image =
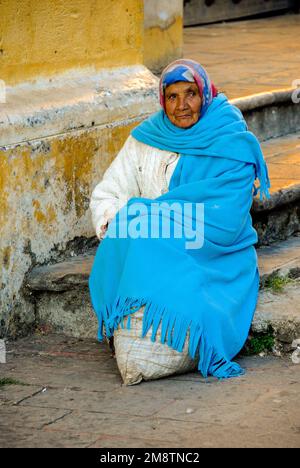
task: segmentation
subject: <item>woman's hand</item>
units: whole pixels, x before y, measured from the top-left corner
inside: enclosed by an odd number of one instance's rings
[[[101,226],[100,228],[100,232],[99,236],[101,240],[104,238],[106,232],[108,227],[108,223],[105,223],[107,224]]]
[[[101,226],[100,229],[100,234],[99,236],[101,240],[103,239],[108,228],[109,223],[111,222],[113,218],[110,218],[108,219],[106,224]]]

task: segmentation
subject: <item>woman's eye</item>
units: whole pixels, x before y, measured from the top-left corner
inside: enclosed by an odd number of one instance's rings
[[[193,91],[191,91],[189,94],[190,97],[193,97],[197,94]]]
[[[170,100],[174,100],[176,97],[176,95],[174,94],[172,95],[170,95],[168,99]]]

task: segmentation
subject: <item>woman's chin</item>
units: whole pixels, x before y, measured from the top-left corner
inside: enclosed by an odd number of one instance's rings
[[[173,121],[174,125],[178,126],[177,127],[186,129],[189,128],[195,124],[197,122],[195,122],[191,119],[177,119]]]

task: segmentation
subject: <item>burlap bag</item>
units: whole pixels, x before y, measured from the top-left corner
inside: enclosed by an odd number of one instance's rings
[[[198,359],[192,360],[188,353],[188,348],[189,336],[187,335],[183,352],[179,352],[173,349],[166,344],[160,344],[161,332],[160,326],[158,330],[155,343],[151,341],[151,327],[145,337],[141,339],[144,305],[140,310],[131,315],[131,320],[130,329],[127,329],[127,317],[124,321],[124,329],[120,324],[114,335],[114,339],[115,355],[122,378],[125,385],[134,385],[139,383],[143,380],[147,381],[169,376],[173,374],[180,374],[195,370],[197,367]]]

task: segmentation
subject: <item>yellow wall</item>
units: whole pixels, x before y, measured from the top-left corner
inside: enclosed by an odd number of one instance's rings
[[[158,106],[156,87],[158,82],[143,65],[144,27],[143,0],[0,0],[0,80],[4,80],[7,86],[5,103],[0,103],[0,263],[0,337],[21,335],[35,326],[35,309],[26,287],[26,275],[35,264],[43,264],[61,257],[67,246],[79,239],[89,239],[95,235],[88,206],[92,190],[123,144],[131,128]]]
[[[183,0],[144,0],[144,64],[154,72],[159,73],[168,64],[172,61],[182,57],[183,34]]]
[[[104,171],[112,161],[122,145],[134,123],[111,128],[84,130],[50,138],[47,142],[38,141],[0,150],[0,221],[2,234],[7,233],[8,242],[15,238],[22,236],[35,239],[34,232],[41,234],[47,250],[52,236],[60,237],[71,215],[72,229],[76,231],[75,223],[80,224],[82,216],[90,216],[87,212],[91,190],[103,175]],[[80,230],[84,227],[86,235],[94,234],[91,224],[82,223]],[[0,254],[4,255],[7,250],[8,245],[3,249],[3,237]]]
[[[182,17],[178,17],[167,29],[163,29],[158,26],[156,27],[145,28],[144,35],[144,62],[146,66],[154,72],[159,72],[172,61],[182,57],[182,45],[183,25],[183,21]]]
[[[106,67],[121,67],[143,62],[142,58],[143,50],[143,0],[31,0],[0,0],[0,78],[10,85],[33,79],[38,76],[43,76],[47,77],[70,69],[94,66],[98,69]]]
[[[30,303],[21,295],[25,283],[25,275],[34,263],[43,263],[56,256],[59,251],[63,251],[70,240],[83,237],[88,238],[95,235],[91,222],[88,206],[92,189],[101,179],[105,170],[112,161],[135,123],[112,128],[92,129],[82,130],[59,136],[52,137],[47,140],[21,144],[16,147],[0,150],[0,223],[1,227],[0,248],[0,284],[1,288],[0,301],[0,336],[20,336],[33,328],[35,318]]]

